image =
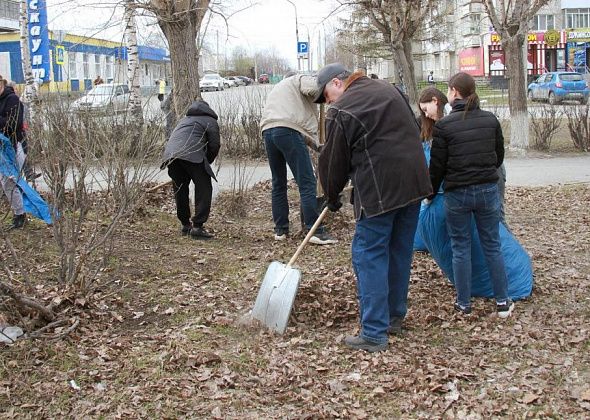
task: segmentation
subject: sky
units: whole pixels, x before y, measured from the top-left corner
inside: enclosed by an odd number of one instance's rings
[[[298,19],[299,41],[310,41],[312,56],[317,56],[317,46],[323,42],[324,32],[328,33],[333,32],[337,22],[337,14],[333,13],[337,6],[337,2],[333,0],[291,0],[294,5],[287,0],[258,0],[254,6],[231,16],[226,24],[221,18],[213,18],[208,28],[206,39],[211,48],[215,51],[219,42],[220,53],[226,47],[228,55],[233,47],[240,46],[251,52],[274,48],[282,56],[295,68],[297,64],[297,47],[295,25],[295,11]],[[62,30],[80,35],[121,41],[123,27],[121,23],[122,9],[113,7],[114,1],[110,0],[100,3],[96,0],[47,0],[49,25],[50,30]],[[140,37],[146,33],[159,31],[153,20],[142,19],[141,32]]]

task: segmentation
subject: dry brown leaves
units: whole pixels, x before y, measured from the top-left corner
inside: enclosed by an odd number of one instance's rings
[[[583,418],[590,415],[590,302],[590,187],[576,186],[508,190],[508,223],[533,257],[536,279],[533,297],[517,304],[514,318],[502,322],[493,315],[492,301],[476,300],[472,319],[458,319],[452,309],[454,291],[428,254],[416,254],[412,274],[407,331],[403,337],[391,337],[389,351],[374,355],[346,350],[341,343],[344,335],[356,332],[358,315],[354,277],[350,264],[350,242],[354,226],[349,207],[329,217],[328,226],[341,242],[333,247],[308,247],[298,262],[303,274],[289,328],[283,337],[236,321],[251,308],[267,265],[274,260],[286,262],[299,244],[297,236],[283,243],[273,242],[269,188],[264,183],[248,199],[249,217],[235,221],[215,206],[210,224],[218,239],[204,243],[180,237],[168,191],[147,195],[145,204],[132,219],[118,243],[116,258],[104,276],[105,288],[74,306],[87,315],[73,337],[61,342],[22,341],[1,351],[0,369],[0,414],[36,417],[106,417],[315,418],[548,417]],[[50,291],[50,257],[39,252],[48,233],[34,229],[23,236],[22,252],[48,271],[41,284]],[[293,200],[291,223],[298,226],[297,200]]]

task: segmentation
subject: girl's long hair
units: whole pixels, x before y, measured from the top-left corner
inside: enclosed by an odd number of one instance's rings
[[[460,72],[451,77],[448,83],[449,88],[455,88],[466,102],[465,113],[469,110],[479,107],[479,98],[476,92],[476,86],[474,78],[470,75],[464,72]]]
[[[431,102],[433,97],[437,99],[438,104],[437,109],[438,119],[442,118],[444,114],[444,106],[448,103],[448,99],[441,91],[434,87],[426,87],[421,93],[419,97],[418,104]],[[427,140],[431,139],[435,120],[428,118],[419,106],[420,112],[421,136],[422,140]]]

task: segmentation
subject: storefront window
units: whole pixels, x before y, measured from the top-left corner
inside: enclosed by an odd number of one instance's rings
[[[100,57],[101,56],[97,54],[94,56],[95,64],[95,74],[100,76],[101,72]]]
[[[111,56],[106,56],[106,75],[105,75],[107,79],[113,79],[113,57]]]
[[[83,67],[84,79],[89,79],[89,54],[84,53],[83,56]]]
[[[68,55],[68,63],[69,73],[68,75],[69,79],[77,79],[77,72],[76,53],[74,52],[69,52]]]

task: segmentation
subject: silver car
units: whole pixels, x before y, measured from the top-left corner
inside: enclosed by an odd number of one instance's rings
[[[224,90],[224,80],[219,74],[213,73],[208,73],[203,76],[199,82],[200,91],[207,91],[211,90],[216,91],[220,91]]]
[[[96,86],[92,89],[84,96],[76,100],[72,106],[75,111],[82,112],[95,112],[114,113],[125,112],[128,104],[130,95],[128,85],[124,84],[110,84],[101,84]]]

